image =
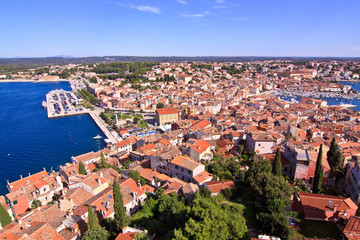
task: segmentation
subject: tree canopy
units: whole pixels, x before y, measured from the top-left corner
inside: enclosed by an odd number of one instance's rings
[[[275,159],[272,167],[272,171],[275,176],[282,176],[282,170],[281,155],[280,148],[277,148]]]
[[[86,171],[85,166],[80,160],[79,164],[78,169],[79,167],[78,171],[79,169],[79,174],[81,174],[86,175]]]
[[[116,181],[114,178],[113,187],[114,209],[114,223],[116,231],[119,233],[123,227],[127,226],[128,222],[128,218],[126,214],[126,211],[124,205],[123,198],[122,194],[120,190],[120,186]]]
[[[322,147],[322,145],[320,145],[320,148],[317,160],[316,165],[314,176],[313,187],[313,193],[320,193],[321,191],[321,187],[323,178],[323,174],[322,157],[323,152]]]

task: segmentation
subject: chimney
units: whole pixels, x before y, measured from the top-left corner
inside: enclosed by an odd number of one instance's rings
[[[157,172],[157,170],[158,169],[154,168],[154,172]]]
[[[20,175],[21,180],[22,179],[22,175]]]
[[[217,177],[217,181],[219,181],[219,177]]]
[[[28,172],[28,176],[31,176],[30,172],[29,174]]]
[[[141,189],[141,184],[139,179],[137,182],[139,188]]]
[[[97,181],[99,185],[101,185],[101,181],[99,177],[97,180]]]
[[[103,173],[101,172],[100,171],[99,175],[102,179],[103,177]]]

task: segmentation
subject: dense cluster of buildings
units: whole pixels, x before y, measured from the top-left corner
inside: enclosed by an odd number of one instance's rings
[[[76,239],[86,230],[87,208],[91,205],[100,219],[113,217],[114,213],[111,183],[115,180],[119,182],[124,199],[124,206],[128,214],[135,213],[146,197],[146,193],[152,193],[159,188],[163,188],[165,194],[178,193],[189,199],[204,185],[214,196],[227,188],[234,188],[234,181],[214,179],[205,169],[204,163],[211,162],[215,156],[224,160],[240,156],[238,146],[243,145],[245,150],[256,153],[255,161],[265,158],[273,163],[276,150],[280,147],[283,174],[301,181],[308,186],[312,185],[319,148],[323,145],[323,186],[336,186],[336,180],[330,176],[331,169],[325,156],[334,137],[342,154],[341,167],[346,168],[345,183],[336,187],[348,197],[339,197],[306,193],[294,193],[293,210],[304,212],[307,219],[342,221],[353,224],[360,219],[354,217],[360,198],[360,172],[359,168],[360,144],[360,116],[358,112],[341,106],[328,106],[326,101],[304,97],[300,102],[291,103],[267,93],[271,90],[280,89],[307,91],[330,91],[346,93],[351,92],[351,87],[335,82],[339,80],[355,80],[359,78],[360,62],[319,61],[299,63],[281,61],[258,61],[245,63],[161,63],[143,76],[144,82],[139,84],[147,89],[140,91],[133,88],[131,83],[123,84],[124,79],[104,80],[88,84],[88,90],[98,97],[101,108],[151,113],[156,120],[159,132],[150,136],[141,137],[120,131],[123,140],[100,151],[87,153],[71,158],[72,162],[61,167],[59,172],[41,172],[8,184],[9,192],[1,202],[15,221],[0,231],[0,237],[30,235],[42,231],[46,231],[59,239]],[[109,164],[124,169],[119,173],[111,168],[97,170],[102,153]],[[145,186],[128,177],[129,170],[137,171],[146,181]],[[175,76],[175,81],[161,82],[155,80],[167,75]],[[86,165],[86,175],[79,174],[79,162]],[[165,108],[156,108],[160,102]],[[131,161],[128,170],[123,168]]]

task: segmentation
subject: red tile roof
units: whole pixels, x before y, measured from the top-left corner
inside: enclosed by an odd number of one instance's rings
[[[157,110],[158,115],[162,115],[177,114],[178,112],[179,111],[175,108],[160,108],[162,109],[157,109]]]
[[[202,139],[201,139],[191,146],[191,148],[201,154],[202,153],[210,147],[211,145],[210,143]]]
[[[48,174],[45,170],[44,170],[40,172],[21,179],[13,182],[11,183],[9,183],[10,189],[12,191],[16,191],[16,190],[29,184],[31,184],[38,180],[39,180],[49,175]]]
[[[346,226],[343,231],[344,235],[350,240],[359,240],[360,238],[360,217],[351,216],[351,217],[348,222]]]
[[[234,182],[230,180],[218,181],[214,180],[216,181],[210,181],[205,183],[208,187],[211,193],[218,193],[222,191],[227,188],[235,188],[235,186]]]

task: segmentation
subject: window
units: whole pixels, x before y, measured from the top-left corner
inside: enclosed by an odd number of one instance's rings
[[[182,168],[182,173],[184,170],[184,168]]]
[[[11,203],[14,205],[16,205],[17,204],[17,200],[16,200]]]
[[[189,170],[188,169],[188,174],[192,175],[191,174],[191,171]]]
[[[259,142],[258,146],[260,147],[261,145]]]
[[[179,166],[175,165],[175,169],[178,169],[178,167]]]

